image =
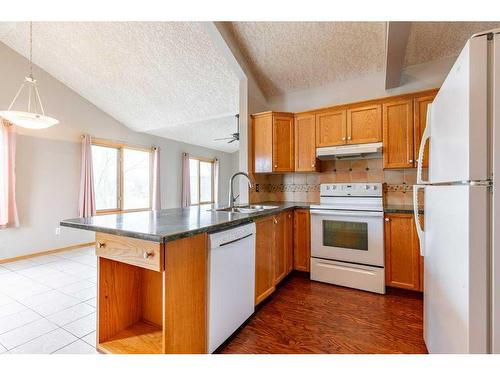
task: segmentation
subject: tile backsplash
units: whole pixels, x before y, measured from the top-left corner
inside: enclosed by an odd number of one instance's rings
[[[368,182],[380,182],[384,184],[384,196],[386,204],[412,204],[412,187],[416,182],[416,169],[383,170],[383,159],[366,159],[360,160],[321,161],[321,171],[317,173],[260,174],[254,174],[256,184],[250,192],[250,199],[252,203],[268,201],[292,201],[319,202],[319,187],[321,183]]]

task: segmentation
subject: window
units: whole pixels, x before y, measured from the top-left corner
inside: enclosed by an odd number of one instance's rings
[[[152,153],[150,149],[144,149],[103,141],[93,140],[92,151],[95,195],[96,201],[96,210],[101,213],[123,211],[146,210],[151,208],[152,174]]]
[[[190,182],[191,204],[193,205],[214,203],[214,160],[198,158],[192,157],[194,158],[190,158]]]

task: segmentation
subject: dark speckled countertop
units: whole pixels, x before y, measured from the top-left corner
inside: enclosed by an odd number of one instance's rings
[[[264,204],[278,206],[278,208],[249,214],[224,212],[209,210],[213,207],[209,205],[197,207],[168,209],[156,211],[147,211],[118,214],[101,215],[88,218],[79,218],[63,220],[59,223],[63,226],[136,238],[158,242],[167,242],[205,232],[214,232],[254,221],[259,218],[278,213],[287,209],[302,208],[309,208],[310,203],[300,202],[265,202],[260,204]]]
[[[278,208],[249,214],[212,211],[213,205],[195,206],[184,209],[180,208],[168,209],[157,211],[147,211],[118,214],[101,215],[88,218],[81,218],[69,219],[61,221],[61,226],[69,227],[136,238],[163,243],[205,232],[211,233],[255,221],[256,219],[281,212],[289,209],[302,208],[307,208],[316,203],[296,202],[264,202],[259,204],[278,206]],[[413,213],[413,207],[409,205],[386,205],[383,211],[387,213]]]
[[[390,204],[384,206],[384,212],[387,213],[404,213],[413,214],[414,212],[413,205],[400,205]],[[422,208],[418,211],[422,214],[423,214],[423,210]]]

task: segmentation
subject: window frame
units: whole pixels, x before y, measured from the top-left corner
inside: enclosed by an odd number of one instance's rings
[[[215,204],[215,162],[216,160],[212,158],[200,157],[193,156],[189,155],[189,160],[196,160],[198,163],[198,199],[198,203],[193,203],[191,202],[190,206],[197,206],[211,204]],[[201,185],[200,162],[212,163],[211,184],[211,201],[201,201]]]
[[[146,211],[152,210],[153,177],[153,153],[155,149],[154,147],[146,147],[118,142],[102,139],[93,138],[91,142],[92,146],[96,146],[112,148],[118,150],[118,155],[117,166],[118,170],[117,177],[117,208],[96,210],[96,215],[101,215],[117,213],[122,213]],[[124,162],[124,150],[126,149],[147,152],[149,153],[150,161],[149,166],[149,206],[143,208],[123,209],[124,199],[124,172],[123,168]]]

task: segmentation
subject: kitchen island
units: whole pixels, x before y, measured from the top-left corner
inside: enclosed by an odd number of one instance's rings
[[[63,220],[61,226],[76,228],[96,232],[96,254],[98,258],[97,329],[97,349],[104,353],[207,353],[207,330],[208,234],[251,222],[289,210],[309,207],[309,203],[295,202],[272,203],[277,208],[251,213],[235,213],[211,210],[212,206],[206,206],[94,216],[95,217]]]

